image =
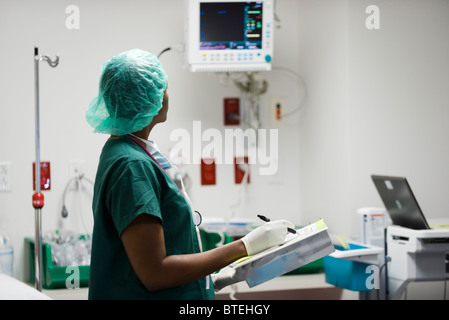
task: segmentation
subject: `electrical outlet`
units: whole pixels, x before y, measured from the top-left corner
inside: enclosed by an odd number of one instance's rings
[[[85,160],[70,160],[69,165],[69,178],[79,177],[80,175],[84,175],[85,165]]]
[[[270,98],[269,111],[272,126],[276,126],[285,125],[286,123],[286,118],[282,116],[285,114],[286,106],[286,98],[277,96],[274,96]]]
[[[0,162],[0,191],[12,191],[12,164],[9,162]]]

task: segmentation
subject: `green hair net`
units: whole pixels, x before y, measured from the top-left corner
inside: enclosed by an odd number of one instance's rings
[[[155,55],[139,49],[135,49],[121,53],[101,65],[102,74],[100,79],[99,92],[89,105],[86,114],[86,120],[97,132],[110,134],[119,136],[138,131],[149,125],[154,117],[162,107],[164,92],[167,86],[167,76],[160,62]]]

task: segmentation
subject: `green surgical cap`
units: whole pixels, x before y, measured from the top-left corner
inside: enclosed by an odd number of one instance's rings
[[[86,120],[97,132],[120,136],[138,131],[149,125],[154,117],[162,107],[163,96],[167,86],[167,76],[160,62],[155,55],[139,49],[134,49],[122,53],[112,58],[101,66],[102,74],[100,79],[99,92],[89,105],[86,114]]]

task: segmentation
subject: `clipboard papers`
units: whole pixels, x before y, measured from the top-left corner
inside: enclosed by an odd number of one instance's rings
[[[272,248],[252,256],[243,257],[230,265],[235,270],[237,278],[245,278],[248,285],[251,288],[274,278],[282,275],[314,261],[323,257],[335,251],[327,230],[328,229],[323,220],[318,221],[298,230],[296,234],[289,233],[286,238],[284,244]]]

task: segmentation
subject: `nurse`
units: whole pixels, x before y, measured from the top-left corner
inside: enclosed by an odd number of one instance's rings
[[[234,279],[232,273],[225,267],[241,257],[257,253],[277,244],[283,243],[288,227],[295,227],[289,222],[280,220],[268,223],[254,230],[241,239],[212,250],[201,252],[200,244],[192,217],[192,210],[187,197],[168,176],[163,167],[164,158],[154,156],[154,145],[148,139],[155,125],[166,121],[168,109],[167,76],[155,55],[138,49],[134,49],[117,55],[103,64],[98,94],[89,105],[86,115],[87,122],[98,132],[110,135],[101,152],[95,181],[93,203],[94,223],[89,286],[89,299],[214,299],[214,283],[216,290],[242,279]],[[224,267],[224,271],[215,275],[213,281],[209,275]]]

